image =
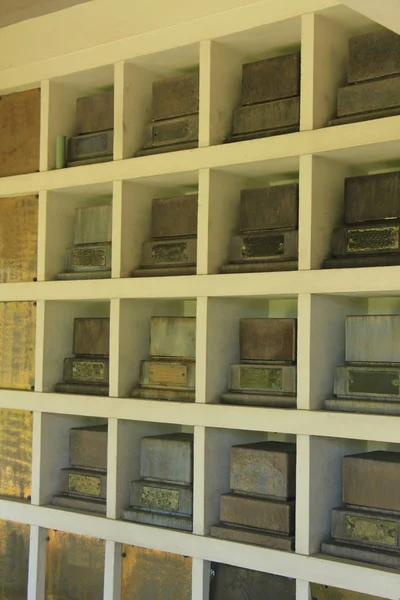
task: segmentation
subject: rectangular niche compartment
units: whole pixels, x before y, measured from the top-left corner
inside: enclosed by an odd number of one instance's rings
[[[104,578],[105,544],[104,540],[52,530],[47,530],[46,559],[46,579],[45,596],[46,600],[51,600],[56,597],[72,597],[78,600],[85,600],[89,598],[96,600],[103,600]]]
[[[237,298],[209,298],[207,313],[207,343],[205,360],[207,372],[205,396],[205,402],[219,403],[222,394],[228,390],[229,373],[231,364],[240,364],[239,326],[240,318],[297,318],[297,298],[289,298],[274,299],[260,296],[261,297]]]
[[[48,101],[49,111],[47,124],[47,150],[46,155],[47,169],[52,170],[56,165],[56,141],[57,135],[64,135],[71,138],[77,134],[77,99],[82,97],[95,95],[114,90],[114,65],[107,65],[101,67],[55,78],[49,81],[48,94]],[[116,117],[114,107],[114,133]]]
[[[196,300],[174,299],[122,299],[120,306],[119,339],[119,354],[118,365],[119,375],[118,379],[119,383],[118,397],[132,396],[132,390],[138,387],[140,375],[140,365],[142,360],[149,360],[150,324],[151,317],[196,317]]]
[[[125,125],[121,134],[122,144],[120,150],[121,155],[117,158],[130,158],[143,148],[145,127],[151,123],[152,115],[152,95],[153,83],[186,74],[194,73],[199,70],[199,44],[191,44],[186,46],[135,58],[121,65],[118,71],[119,84],[123,90],[123,99],[121,121]]]
[[[10,521],[0,520],[0,572],[2,576],[0,579],[0,600],[7,600],[10,598],[22,599],[27,597],[28,585],[28,567],[29,557],[30,529],[29,525]]]
[[[53,280],[59,274],[64,272],[66,267],[66,250],[73,246],[74,240],[76,209],[108,205],[113,205],[113,188],[111,183],[91,185],[46,192],[45,200],[46,222],[46,241],[44,261],[44,280]]]
[[[74,318],[110,318],[110,301],[45,301],[44,313],[44,342],[43,373],[43,391],[48,392],[53,391],[56,384],[63,381],[64,358],[73,357],[73,342]]]
[[[152,200],[160,198],[170,198],[195,194],[199,194],[198,174],[195,170],[191,172],[145,178],[134,181],[128,180],[114,184],[120,197],[121,215],[120,214],[121,230],[120,240],[115,241],[121,246],[114,246],[116,260],[120,263],[114,276],[125,277],[132,277],[132,272],[140,267],[142,260],[142,248],[144,242],[150,242],[152,238]],[[140,278],[140,270],[135,274]]]
[[[122,572],[122,600],[130,600],[134,598],[138,600],[182,600],[191,600],[192,586],[192,559],[181,555],[127,545],[123,545]]]
[[[25,411],[9,409],[0,409],[0,496],[29,501],[31,497],[32,471],[32,437],[33,417],[31,411]]]

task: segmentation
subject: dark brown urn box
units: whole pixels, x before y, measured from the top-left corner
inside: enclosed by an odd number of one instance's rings
[[[198,147],[199,113],[199,71],[153,82],[152,95],[152,121],[145,126],[143,143],[143,147],[135,156],[143,156]]]
[[[348,71],[347,84],[338,90],[337,99],[337,115],[330,123],[330,125],[338,125],[392,116],[400,114],[400,36],[386,29],[357,36],[350,38],[348,49]]]
[[[260,442],[231,447],[230,478],[231,492],[221,496],[220,511],[220,523],[211,527],[211,535],[215,537],[277,549],[290,551],[294,551],[296,466],[296,445],[291,443],[275,442]]]
[[[40,138],[40,117],[41,95],[40,88],[5,95],[0,97],[0,177],[4,177],[37,172],[39,168]]]
[[[74,323],[73,348],[74,357],[64,359],[64,365],[63,382],[55,385],[55,392],[71,394],[82,394],[108,396],[109,390],[109,336],[110,322],[109,318],[75,318]]]
[[[61,469],[60,478],[60,491],[52,498],[52,504],[64,508],[85,512],[91,512],[106,514],[107,464],[107,425],[97,425],[75,428],[71,428],[69,436],[69,467]]]
[[[227,404],[240,404],[286,408],[296,408],[296,319],[290,318],[250,318],[240,320],[239,324],[240,334],[240,364],[231,365],[229,377],[228,391],[221,396],[221,402]]]
[[[113,160],[114,125],[114,91],[109,91],[101,94],[78,98],[77,103],[76,119],[77,127],[77,136],[69,138],[67,144],[67,167],[105,162]]]
[[[400,171],[353,177],[345,179],[344,194],[344,224],[334,230],[332,235],[331,250],[332,257],[324,260],[324,268],[337,268],[379,266],[400,265]]]
[[[232,130],[226,141],[233,142],[276,135],[298,131],[300,119],[300,52],[288,54],[244,64],[242,71],[242,85],[240,106],[233,111]]]
[[[221,273],[283,271],[294,270],[298,269],[298,192],[300,186],[296,183],[251,189],[241,189],[239,227],[239,234],[231,238],[229,253],[229,263],[222,266]]]
[[[187,275],[196,275],[197,251],[197,228],[198,194],[191,194],[182,196],[166,198],[157,198],[152,200],[151,225],[151,240],[143,243],[141,265],[131,274],[136,277],[145,277]]]
[[[375,564],[384,567],[400,569],[400,453],[387,451],[374,451],[343,457],[343,507],[332,510],[331,539],[322,544],[322,552],[336,557]]]
[[[296,580],[267,573],[245,569],[225,564],[217,563],[212,563],[211,568],[210,595],[210,600],[264,600],[268,599],[285,600],[295,600],[296,596]]]

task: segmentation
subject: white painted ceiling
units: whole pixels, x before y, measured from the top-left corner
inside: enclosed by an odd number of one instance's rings
[[[400,34],[400,0],[343,0],[344,4],[386,27]]]
[[[5,27],[12,24],[29,19],[40,16],[77,5],[92,0],[0,0],[0,27]]]

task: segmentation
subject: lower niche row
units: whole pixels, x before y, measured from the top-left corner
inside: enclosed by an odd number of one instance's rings
[[[105,542],[100,539],[70,534],[48,529],[46,540],[46,572],[45,599],[72,598],[76,600],[103,600],[104,584]],[[122,600],[190,600],[192,596],[192,558],[128,545],[122,545]],[[218,563],[212,563],[210,569],[210,600],[296,600],[296,580]],[[29,526],[0,520],[0,596],[0,600],[27,600],[29,551]],[[312,600],[385,600],[381,598],[311,583]]]

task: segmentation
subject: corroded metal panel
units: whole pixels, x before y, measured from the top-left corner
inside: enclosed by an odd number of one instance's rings
[[[29,546],[30,526],[14,522],[0,520],[0,600],[27,600],[28,572]]]
[[[64,532],[49,530],[46,559],[46,590],[45,594],[46,600],[64,600],[68,599],[81,600],[103,600],[104,574],[105,544],[104,540],[82,536],[69,534]]]
[[[36,303],[30,302],[0,302],[0,346],[3,350],[0,354],[0,387],[13,389],[30,390],[34,384],[35,354],[36,316]]]
[[[28,411],[1,409],[0,412],[0,496],[8,496],[20,499],[26,499],[30,496],[31,492],[32,458],[32,413]]]
[[[19,282],[33,281],[37,276],[37,251],[38,229],[38,198],[34,195],[5,198],[0,198],[0,283]]]
[[[122,576],[122,600],[191,600],[192,563],[192,559],[175,554],[124,545],[123,549]]]

